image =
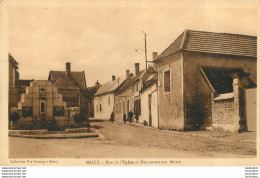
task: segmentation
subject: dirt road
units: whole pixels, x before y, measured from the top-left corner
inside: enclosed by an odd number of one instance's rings
[[[218,140],[180,135],[175,135],[171,133],[168,133],[127,124],[123,124],[122,122],[117,122],[111,123],[106,121],[104,122],[92,122],[92,125],[96,127],[97,132],[100,134],[100,138],[61,139],[36,139],[13,137],[9,137],[9,157],[12,158],[132,158],[136,157],[143,158],[173,158],[220,157],[254,157],[256,152],[256,143],[241,143],[236,140],[232,141]]]

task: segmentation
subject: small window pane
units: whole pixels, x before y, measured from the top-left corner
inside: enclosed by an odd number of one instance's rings
[[[164,74],[164,92],[169,92],[170,90],[170,71],[165,71]]]

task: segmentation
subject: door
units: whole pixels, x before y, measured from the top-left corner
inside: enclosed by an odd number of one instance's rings
[[[256,99],[256,88],[252,88],[254,89],[246,89],[245,92],[245,115],[246,121],[247,131],[256,131]]]
[[[151,128],[152,124],[152,119],[151,108],[152,96],[150,93],[148,96],[148,102],[149,116],[149,125]]]
[[[40,114],[45,114],[46,112],[46,108],[45,103],[46,102],[42,101],[40,103]]]

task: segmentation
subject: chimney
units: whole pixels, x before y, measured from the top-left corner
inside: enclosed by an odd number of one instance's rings
[[[113,74],[112,76],[112,81],[116,80],[115,79],[115,76]]]
[[[126,79],[127,81],[130,77],[130,70],[126,70]]]
[[[135,63],[135,75],[137,76],[139,73],[139,63]]]
[[[68,62],[66,64],[66,72],[67,74],[71,72],[71,64],[72,63]]]
[[[98,79],[95,84],[96,88],[97,87],[101,84],[98,82]]]
[[[154,61],[157,56],[158,56],[158,52],[152,52],[152,58]]]

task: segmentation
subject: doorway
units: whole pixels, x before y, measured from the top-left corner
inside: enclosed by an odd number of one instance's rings
[[[152,96],[150,93],[148,96],[148,102],[149,116],[149,125],[151,128],[152,124],[152,120],[151,107],[152,100]]]

